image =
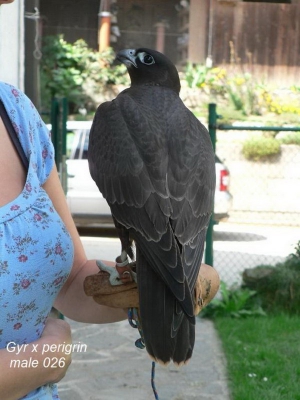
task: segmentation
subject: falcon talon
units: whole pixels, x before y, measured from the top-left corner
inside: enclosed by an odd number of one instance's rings
[[[136,274],[132,271],[130,266],[129,263],[124,266],[120,266],[117,262],[116,267],[116,269],[119,275],[119,279],[125,284],[126,283],[135,281],[136,283]]]
[[[129,271],[124,271],[121,275],[120,280],[121,278],[122,283],[132,282],[133,280],[131,275]]]

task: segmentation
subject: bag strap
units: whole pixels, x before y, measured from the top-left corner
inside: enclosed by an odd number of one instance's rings
[[[27,171],[29,167],[29,163],[24,151],[18,138],[16,132],[8,115],[2,101],[0,99],[0,115],[6,128],[13,143],[25,168],[26,172]]]

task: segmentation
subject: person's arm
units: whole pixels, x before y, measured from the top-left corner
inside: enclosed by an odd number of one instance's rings
[[[108,307],[99,305],[94,301],[92,297],[88,297],[84,292],[83,283],[86,276],[98,273],[99,269],[96,264],[96,260],[87,260],[83,246],[67,204],[65,197],[58,175],[56,167],[54,167],[49,177],[43,186],[52,201],[53,205],[65,224],[72,238],[74,246],[74,261],[71,273],[56,300],[54,306],[67,317],[80,322],[101,323],[115,322],[126,318],[126,314],[124,310],[120,309],[115,309]],[[108,265],[114,265],[112,262],[104,261]],[[99,256],[101,256],[101,250],[99,247]]]
[[[40,386],[51,383],[56,383],[64,377],[71,361],[71,353],[69,354],[62,345],[71,344],[71,333],[69,325],[63,320],[48,318],[41,338],[31,343],[17,346],[13,342],[9,343],[6,348],[0,350],[0,399],[11,400],[19,399]]]

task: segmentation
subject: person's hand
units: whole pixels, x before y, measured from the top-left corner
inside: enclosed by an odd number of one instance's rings
[[[60,381],[65,375],[68,368],[71,363],[72,353],[70,350],[70,346],[65,346],[72,344],[71,332],[70,325],[66,321],[49,317],[47,320],[43,333],[40,339],[43,343],[44,354],[54,360],[57,358],[57,362],[52,362],[51,367],[53,370],[53,375],[48,383],[56,383]]]

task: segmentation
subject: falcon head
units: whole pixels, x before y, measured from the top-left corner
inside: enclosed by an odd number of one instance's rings
[[[180,90],[180,82],[178,72],[175,66],[166,56],[159,52],[151,49],[143,48],[137,49],[125,49],[117,53],[116,59],[125,64],[131,79],[131,86],[140,85],[150,85],[167,87],[179,94]]]

